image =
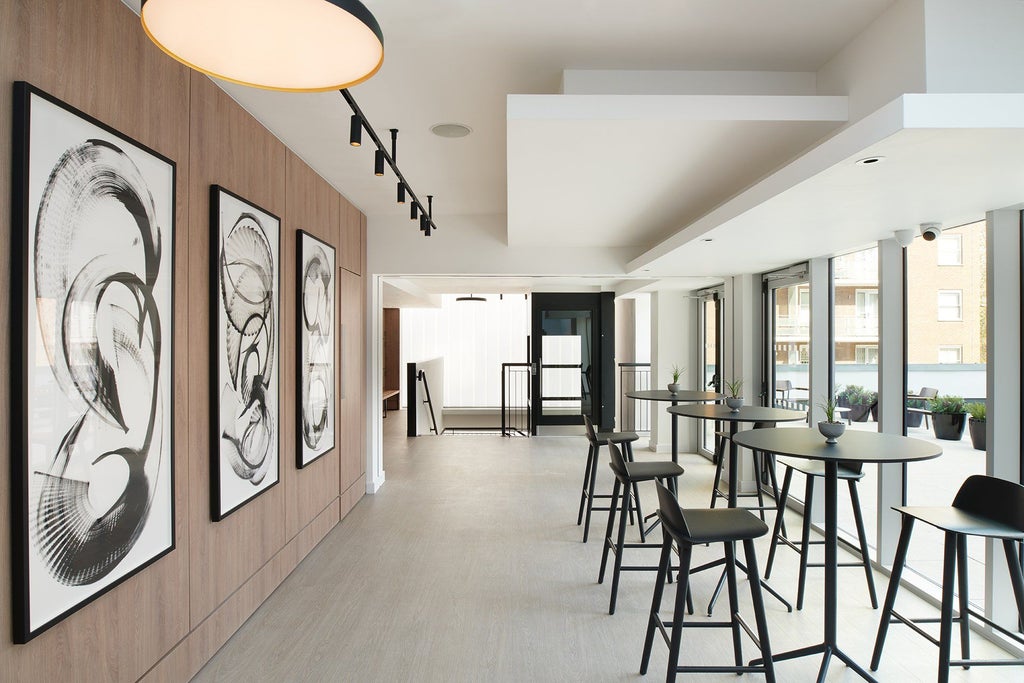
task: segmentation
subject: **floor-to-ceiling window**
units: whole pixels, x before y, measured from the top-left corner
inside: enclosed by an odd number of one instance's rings
[[[879,348],[879,280],[877,247],[873,247],[831,258],[832,296],[832,354],[833,358],[831,384],[842,405],[839,417],[850,421],[847,429],[877,431],[878,360]],[[874,530],[877,518],[877,465],[863,465],[864,479],[857,485],[865,527]],[[841,531],[856,537],[856,528],[851,506],[845,503],[839,505],[839,524]],[[869,545],[874,543],[873,535],[868,534]]]
[[[768,328],[766,338],[766,370],[762,400],[763,404],[806,411],[810,402],[809,389],[810,333],[810,306],[811,294],[805,266],[801,265],[781,271],[767,274],[763,278]],[[802,427],[807,425],[797,422],[784,425]]]
[[[972,474],[986,472],[986,452],[975,448],[964,416],[935,415],[960,399],[969,404],[986,404],[986,326],[987,304],[986,279],[986,224],[981,221],[945,230],[931,242],[919,237],[906,249],[907,365],[908,408],[905,415],[908,436],[936,441],[945,451],[939,459],[907,465],[907,505],[948,505],[964,480]],[[941,581],[942,534],[926,525],[916,530],[907,567],[936,584]],[[970,599],[980,605],[984,599],[984,541],[974,536],[968,540]],[[915,397],[937,395],[938,402]]]

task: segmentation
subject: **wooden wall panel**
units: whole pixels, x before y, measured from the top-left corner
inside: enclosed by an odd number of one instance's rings
[[[363,279],[345,269],[339,269],[342,294],[340,298],[342,328],[342,365],[344,397],[340,402],[342,433],[342,446],[340,468],[340,491],[345,492],[365,471],[365,450],[363,446],[365,435],[363,411],[365,404],[365,364],[364,360],[365,310],[363,292]]]
[[[136,15],[119,0],[3,0],[0,13],[0,215],[10,216],[12,81],[28,81],[177,162],[175,294],[175,456],[176,550],[27,644],[11,644],[9,524],[0,524],[0,681],[86,680],[91,681],[188,680],[364,494],[365,483],[359,476],[365,459],[365,406],[365,281],[365,249],[362,235],[347,228],[350,219],[361,228],[365,218],[211,82],[168,58],[147,40]],[[281,483],[217,524],[210,521],[209,365],[209,184],[221,184],[282,218]],[[339,407],[339,435],[336,450],[302,472],[295,470],[294,348],[295,227],[323,236],[339,248],[339,264],[347,249],[349,313],[349,405]],[[0,277],[9,282],[11,225],[4,219]],[[9,510],[9,466],[0,466],[0,509]],[[0,432],[9,433],[9,391],[0,391]],[[8,298],[0,297],[0,320],[11,330]],[[7,440],[0,440],[0,461],[11,459]],[[9,336],[0,335],[0,353],[9,358]],[[347,452],[348,474],[342,474],[342,454]]]
[[[219,522],[212,523],[209,497],[211,444],[210,439],[210,305],[209,300],[210,256],[210,184],[220,185],[283,219],[286,207],[286,147],[208,79],[197,74],[192,77],[190,217],[193,229],[189,253],[189,281],[195,306],[191,309],[192,339],[189,396],[191,468],[188,478],[196,499],[189,510],[191,563],[190,602],[193,627],[199,623],[286,543],[284,481],[294,466],[281,457],[281,481]],[[280,340],[295,340],[287,333],[289,283],[294,279],[294,261],[287,258],[288,251],[283,248],[280,275],[283,291]],[[289,406],[282,377],[279,386],[280,424],[285,423]],[[281,434],[283,453],[288,453],[287,434]]]
[[[360,228],[363,217],[357,208],[348,201],[343,199],[342,205],[345,212],[341,242],[341,257],[339,261],[341,267],[357,275],[361,275],[363,271],[362,264],[362,245]]]
[[[188,144],[189,72],[153,46],[140,29],[137,17],[121,3],[109,0],[78,0],[74,2],[6,0],[0,3],[0,210],[3,237],[0,241],[0,277],[6,286],[10,276],[10,171],[12,124],[12,81],[28,81],[177,162],[174,397],[176,550],[25,645],[12,645],[11,562],[9,527],[9,459],[21,455],[9,452],[9,438],[0,439],[0,509],[5,512],[0,528],[0,681],[48,681],[61,680],[134,681],[187,633],[188,556],[189,538],[186,521],[191,487],[187,479],[190,457],[187,435],[188,414],[184,407],[189,364],[188,345],[189,336],[187,268],[189,245],[188,214]],[[4,363],[0,408],[0,433],[10,434],[7,367]],[[8,298],[0,296],[0,320],[13,334]],[[0,335],[0,356],[9,358],[9,335]]]
[[[284,322],[285,332],[282,338],[293,342],[286,343],[282,369],[287,379],[284,383],[288,418],[281,423],[288,426],[283,431],[286,445],[283,451],[289,474],[287,481],[287,531],[289,539],[339,497],[339,453],[341,449],[337,405],[335,411],[335,444],[334,449],[299,471],[295,464],[295,454],[298,447],[298,418],[296,408],[298,397],[297,356],[298,352],[297,329],[297,278],[293,272],[289,301],[293,303],[289,317]],[[302,229],[335,247],[337,259],[342,228],[341,200],[336,191],[292,152],[288,152],[287,175],[287,220],[284,224],[286,242],[291,244],[288,259],[297,266],[297,230]],[[340,353],[335,347],[336,378],[335,385],[337,394]],[[336,293],[340,299],[340,285],[335,272]],[[338,318],[335,312],[335,334],[339,333]]]

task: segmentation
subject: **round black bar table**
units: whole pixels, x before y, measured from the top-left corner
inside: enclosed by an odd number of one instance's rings
[[[790,422],[806,420],[806,412],[759,406],[741,406],[736,412],[721,403],[713,405],[696,405],[669,407],[668,412],[674,415],[706,420],[720,420],[729,423],[730,440],[728,465],[729,469],[727,498],[729,507],[737,507],[738,491],[738,447],[735,439],[740,423],[767,423]],[[792,605],[762,579],[762,587],[787,607],[788,611],[792,611]],[[724,559],[719,559],[691,570],[691,574],[724,564]],[[715,602],[723,585],[721,579],[708,605],[708,616],[712,613]]]
[[[695,403],[711,403],[723,399],[725,395],[713,392],[697,391],[678,391],[674,393],[664,390],[645,390],[641,391],[626,392],[626,397],[631,399],[653,401],[671,402],[672,406],[677,406],[680,402]],[[678,463],[678,432],[677,417],[673,414],[671,427],[672,461]]]
[[[825,444],[825,438],[815,429],[791,429],[769,428],[742,432],[734,436],[734,442],[748,448],[824,462],[825,468],[825,582],[824,639],[822,643],[775,655],[773,659],[778,661],[819,654],[824,655],[817,679],[819,683],[825,680],[831,656],[836,656],[868,682],[876,680],[838,647],[837,636],[837,500],[838,466],[843,461],[888,464],[926,460],[941,456],[942,449],[936,444],[902,436],[862,431],[846,431],[836,444]]]

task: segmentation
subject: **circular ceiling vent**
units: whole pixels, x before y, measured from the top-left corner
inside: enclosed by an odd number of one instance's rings
[[[467,125],[456,123],[440,123],[431,127],[431,131],[436,135],[446,138],[460,138],[468,136],[473,130]]]

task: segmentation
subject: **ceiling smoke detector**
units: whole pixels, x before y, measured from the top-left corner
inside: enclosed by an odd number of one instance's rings
[[[432,126],[430,130],[437,136],[447,138],[460,138],[468,136],[473,130],[467,125],[456,123],[441,123]]]

